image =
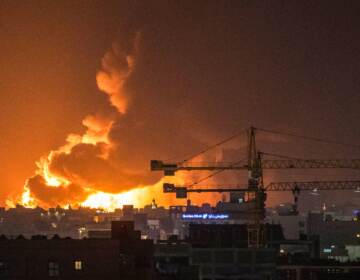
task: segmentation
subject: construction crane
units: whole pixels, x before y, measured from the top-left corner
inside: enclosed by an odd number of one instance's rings
[[[250,200],[255,201],[256,209],[257,214],[253,224],[249,228],[249,245],[257,247],[260,246],[260,225],[265,217],[265,210],[266,192],[271,191],[291,191],[294,196],[294,207],[293,212],[297,212],[298,195],[304,190],[355,190],[360,191],[360,181],[334,181],[326,182],[322,181],[312,182],[286,182],[272,183],[265,187],[263,180],[263,169],[324,169],[332,168],[353,169],[360,170],[360,159],[302,159],[276,155],[258,151],[256,145],[256,139],[255,135],[257,130],[261,130],[265,132],[272,132],[272,131],[250,127],[247,131],[247,159],[229,163],[194,163],[190,160],[198,155],[206,152],[212,148],[221,145],[239,135],[238,134],[222,141],[189,158],[179,162],[174,163],[170,163],[159,160],[151,160],[150,165],[151,171],[163,171],[165,176],[174,176],[177,171],[212,171],[213,173],[199,181],[187,186],[177,186],[170,184],[164,184],[164,192],[175,192],[180,199],[186,197],[188,192],[228,192],[241,191],[247,193]],[[227,170],[247,170],[249,175],[247,187],[242,188],[194,188],[198,183]],[[342,145],[346,144],[333,141],[328,141],[310,137],[298,136],[310,140]],[[279,157],[282,159],[265,159],[266,155]],[[296,136],[289,134],[284,134],[290,136]],[[360,146],[355,147],[360,148]]]
[[[261,169],[302,169],[325,168],[360,169],[360,159],[298,159],[294,158],[284,159],[262,159],[262,155],[274,155],[272,154],[258,152],[258,154],[261,158]],[[210,163],[206,164],[196,163],[166,163],[160,160],[151,160],[151,171],[164,171],[164,176],[174,176],[176,171],[195,171],[238,170],[250,170],[252,165],[245,164],[244,161],[233,163]]]
[[[264,192],[291,192],[294,198],[294,202],[292,212],[292,214],[297,215],[298,213],[298,198],[301,192],[306,191],[312,191],[314,194],[320,191],[343,190],[351,190],[355,192],[360,193],[360,181],[308,181],[304,182],[273,182],[264,187]],[[203,185],[197,188],[186,186],[175,186],[175,184],[163,183],[163,193],[175,193],[177,198],[187,198],[187,193],[195,193],[216,192],[220,193],[229,192],[237,192],[248,193],[256,191],[245,187],[237,186],[213,186]]]

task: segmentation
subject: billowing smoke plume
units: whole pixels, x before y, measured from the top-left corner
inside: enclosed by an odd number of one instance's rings
[[[37,162],[36,174],[25,182],[23,195],[15,201],[30,207],[37,206],[46,207],[78,205],[111,209],[127,204],[133,204],[140,206],[150,202],[154,197],[161,204],[171,204],[176,203],[174,195],[163,195],[162,188],[161,174],[152,173],[149,169],[149,159],[164,158],[169,154],[182,155],[189,152],[189,146],[192,151],[214,141],[210,132],[202,124],[198,124],[193,120],[183,120],[188,115],[185,107],[164,106],[167,96],[157,92],[156,98],[149,96],[144,96],[149,93],[145,90],[137,91],[134,95],[132,84],[143,84],[133,79],[138,70],[137,60],[139,53],[140,34],[136,34],[128,47],[118,44],[113,44],[109,51],[105,54],[101,62],[102,69],[96,74],[97,87],[109,97],[108,113],[101,113],[86,116],[81,123],[86,129],[83,134],[70,134],[67,138],[65,144],[42,158]],[[187,183],[199,180],[208,175],[204,173],[197,174],[179,173],[172,181],[179,184]],[[193,201],[200,203],[207,201],[215,202],[222,197],[218,194],[202,194],[198,197],[192,196]],[[212,154],[195,158],[196,161],[212,161],[222,159],[222,154],[217,151]],[[16,203],[8,201],[10,206]],[[214,182],[210,178],[207,183]]]
[[[89,193],[84,188],[79,185],[72,183],[65,185],[61,185],[56,187],[48,185],[48,182],[40,175],[36,175],[28,180],[26,186],[26,191],[30,191],[30,195],[34,198],[29,198],[31,199],[23,202],[29,204],[26,206],[34,206],[38,203],[46,206],[61,205],[69,205],[69,201],[84,201]]]
[[[129,95],[125,88],[125,84],[127,80],[132,73],[134,69],[135,65],[135,56],[137,51],[140,38],[140,32],[135,36],[132,53],[128,53],[121,49],[117,43],[113,45],[111,50],[102,58],[102,70],[97,73],[96,78],[99,89],[109,95],[110,101],[113,106],[115,106],[120,113],[126,113],[127,108],[129,100]]]
[[[146,184],[155,183],[157,179],[150,179],[141,172],[134,169],[126,168],[126,163],[119,164],[119,158],[114,155],[121,154],[121,149],[127,149],[119,140],[111,139],[110,135],[116,122],[118,126],[129,107],[130,95],[126,88],[128,80],[134,71],[140,37],[138,33],[133,40],[131,48],[127,50],[121,49],[118,44],[114,44],[110,50],[105,54],[102,60],[102,69],[96,75],[97,84],[100,90],[108,95],[111,105],[117,109],[118,114],[114,116],[94,115],[86,116],[82,122],[87,131],[82,135],[76,134],[70,134],[67,138],[66,144],[58,149],[50,152],[47,156],[41,158],[37,163],[36,175],[28,179],[25,185],[21,203],[27,206],[33,206],[38,205],[46,207],[59,205],[63,206],[70,205],[83,205],[98,207],[115,207],[121,205],[112,205],[112,203],[121,204],[122,193],[135,188],[143,188]]]

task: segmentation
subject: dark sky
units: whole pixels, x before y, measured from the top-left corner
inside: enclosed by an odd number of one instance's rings
[[[124,143],[130,147],[134,141],[140,154],[145,149],[146,159],[166,157],[195,151],[250,125],[352,143],[359,143],[360,95],[360,3],[356,1],[12,1],[1,0],[0,6],[0,132],[1,175],[0,204],[12,193],[20,192],[25,180],[34,174],[36,159],[63,144],[68,133],[84,131],[81,122],[85,115],[109,111],[108,98],[97,89],[95,77],[102,57],[115,41],[127,46],[137,32],[142,33],[136,70],[129,83],[129,88],[132,93],[129,115],[131,120],[124,124],[126,131],[119,129],[112,136],[120,139],[124,134]],[[316,156],[331,156],[332,149],[322,149]],[[349,158],[360,151],[345,150]],[[291,154],[291,146],[287,151]]]

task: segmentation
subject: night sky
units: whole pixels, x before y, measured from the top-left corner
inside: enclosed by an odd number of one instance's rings
[[[83,133],[82,119],[90,114],[117,115],[116,108],[109,106],[108,97],[97,89],[95,76],[101,65],[101,59],[114,43],[125,49],[130,49],[136,36],[140,36],[135,69],[126,85],[130,97],[128,112],[115,123],[110,137],[121,144],[119,150],[112,155],[113,161],[119,161],[118,167],[134,170],[141,177],[147,178],[143,183],[153,183],[159,178],[149,174],[149,159],[168,158],[194,152],[251,125],[259,127],[356,144],[360,142],[359,120],[360,116],[360,5],[359,1],[11,1],[1,0],[0,6],[0,139],[1,169],[0,206],[4,203],[9,194],[21,193],[25,180],[34,174],[36,160],[62,145],[69,133]],[[298,156],[323,157],[345,156],[360,157],[360,149],[318,146],[311,148],[305,145],[301,148],[298,142],[294,148],[286,139],[264,137],[270,143],[263,149],[274,151],[280,144],[284,144],[279,153]],[[121,191],[113,187],[105,191]]]

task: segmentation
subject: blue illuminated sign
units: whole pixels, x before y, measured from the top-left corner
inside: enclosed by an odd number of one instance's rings
[[[229,219],[229,214],[218,214],[202,213],[198,213],[196,214],[182,214],[182,219],[185,220],[197,219],[210,220],[218,220]]]

